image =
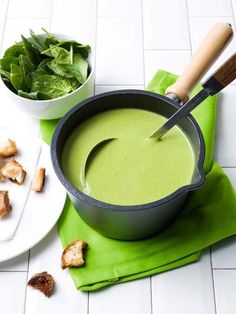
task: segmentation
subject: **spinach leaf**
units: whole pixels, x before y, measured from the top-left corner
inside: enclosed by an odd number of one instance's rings
[[[51,58],[46,58],[42,60],[38,66],[38,70],[40,69],[45,71],[49,73],[49,74],[53,74],[53,71],[50,70],[47,64],[49,61],[50,63]]]
[[[32,63],[36,65],[38,65],[39,64],[41,60],[40,56],[37,52],[37,51],[27,39],[22,35],[21,36],[22,40],[25,51],[25,53],[29,58]]]
[[[32,88],[33,82],[39,77],[43,75],[48,75],[49,73],[42,68],[38,68],[38,69],[32,72],[27,74],[26,78],[27,82],[28,87],[29,85],[30,91]]]
[[[77,43],[73,45],[74,49],[75,54],[76,53],[79,53],[81,55],[85,58],[88,58],[89,52],[91,51],[91,47],[89,45],[85,45],[77,44]]]
[[[6,50],[3,56],[3,59],[7,57],[19,57],[19,55],[25,54],[25,50],[22,43],[17,43],[10,47]]]
[[[88,67],[88,63],[87,62],[81,55],[77,54],[75,54],[73,60],[73,64],[67,64],[69,63],[62,64],[58,63],[56,58],[48,63],[48,67],[57,74],[66,77],[66,78],[70,78],[75,77],[79,82],[79,83],[83,84],[87,78]]]
[[[36,35],[33,31],[33,30],[30,29],[31,41],[32,45],[41,53],[41,51],[42,51],[48,48],[45,44],[45,39],[41,36]]]
[[[27,74],[34,71],[35,67],[34,65],[27,56],[21,55],[19,58],[19,64],[25,74]]]
[[[13,64],[19,65],[19,61],[17,57],[6,57],[2,59],[0,59],[0,69],[4,70],[5,71],[10,72],[10,65]]]
[[[48,66],[54,73],[67,78],[73,78],[74,76],[74,75],[69,67],[68,69],[68,64],[63,64],[57,63],[57,62],[54,58],[52,61],[48,62]]]
[[[24,91],[20,90],[17,91],[19,92],[17,92],[19,96],[33,100],[38,100],[38,92],[30,92],[28,93]]]
[[[54,75],[43,75],[36,77],[32,85],[32,92],[38,92],[39,99],[51,99],[63,96],[67,94],[72,91],[72,88],[68,80],[62,77]]]
[[[70,50],[71,43],[73,45],[73,49],[74,53],[78,53],[82,55],[85,58],[87,58],[90,51],[91,51],[91,47],[88,45],[83,45],[79,43],[76,42],[76,41],[70,40],[72,41],[66,41],[62,43],[61,47],[65,48],[66,50]]]
[[[57,41],[57,38],[54,36],[56,35],[54,35],[46,30],[46,29],[42,27],[41,30],[46,33],[48,39],[49,38],[50,38],[56,41]]]
[[[73,66],[73,71],[74,75],[82,85],[85,81],[86,81],[88,73],[88,62],[79,54],[75,54],[74,56],[73,65],[70,65],[71,69]]]
[[[15,90],[19,90],[19,89],[23,90],[27,87],[26,86],[22,69],[18,66],[14,64],[11,64],[10,76],[10,80],[12,85],[15,89]]]
[[[2,79],[4,83],[7,87],[8,89],[15,93],[16,93],[16,92],[9,79],[5,78],[6,77],[2,77]]]
[[[71,86],[72,90],[76,90],[80,85],[79,81],[75,78],[73,77],[74,78],[69,78],[68,80]]]
[[[34,66],[30,60],[27,56],[21,55],[19,58],[19,64],[23,73],[25,82],[26,82],[28,88],[30,88],[31,84],[31,82],[28,78],[28,74],[34,71],[35,67]]]
[[[10,81],[10,73],[2,69],[0,69],[0,74],[6,78],[6,79]]]
[[[84,45],[72,40],[59,40],[52,34],[43,29],[45,36],[35,34],[32,29],[30,32],[30,38],[26,39],[22,34],[22,41],[8,48],[0,61],[0,76],[9,89],[21,96],[30,99],[51,99],[63,96],[78,88],[87,79],[88,73],[88,62],[86,60],[91,49],[89,45]]]
[[[69,52],[63,48],[59,47],[55,47],[57,48],[52,48],[51,51],[52,56],[56,59],[56,62],[62,64],[66,64],[71,63],[71,57]]]

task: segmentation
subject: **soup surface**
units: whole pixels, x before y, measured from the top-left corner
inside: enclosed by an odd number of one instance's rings
[[[195,162],[191,144],[180,128],[175,127],[170,131],[159,141],[148,137],[167,120],[164,117],[149,111],[130,108],[108,110],[92,117],[78,125],[66,141],[62,156],[62,167],[65,175],[73,185],[86,194],[96,199],[107,203],[119,205],[139,205],[158,200],[168,195],[191,182]]]

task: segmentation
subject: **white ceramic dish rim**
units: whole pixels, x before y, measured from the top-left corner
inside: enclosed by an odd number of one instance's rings
[[[49,103],[60,99],[60,100],[65,98],[76,93],[86,85],[87,81],[89,81],[92,75],[93,75],[94,69],[93,55],[92,48],[87,58],[90,69],[90,73],[85,82],[72,92],[66,95],[59,97],[51,99],[45,100],[36,100],[30,99],[20,96],[9,89],[4,82],[1,75],[0,74],[1,78],[2,85],[4,85],[7,90],[12,94],[18,98],[23,99],[27,104],[27,102],[32,103],[32,101],[36,103]],[[54,35],[58,38],[62,40],[63,39],[67,39],[76,40],[71,36],[67,35],[58,33],[51,33]],[[39,34],[35,34],[39,36],[43,36],[46,34],[41,33]],[[7,49],[11,47],[9,45],[9,47]],[[29,39],[29,37],[26,38]]]
[[[64,201],[61,202],[61,206],[54,218],[54,223],[51,224],[47,229],[47,231],[40,236],[31,243],[22,248],[18,251],[16,250],[15,252],[4,257],[0,256],[0,263],[3,262],[7,261],[20,255],[32,248],[44,239],[50,232],[53,229],[57,222],[60,217],[65,205],[67,193],[63,186],[61,191],[65,192],[64,193]],[[41,143],[42,147],[46,147],[48,150],[48,158],[51,163],[50,154],[50,150],[49,145],[48,145],[43,141],[39,138],[36,137],[26,132],[19,131],[21,132],[17,134],[28,136],[34,138],[40,143]],[[15,131],[10,128],[0,127],[0,131],[2,129],[11,131],[13,133],[17,132]],[[18,229],[21,222],[25,213],[23,211],[21,219],[17,228]],[[16,235],[13,237],[17,236],[17,231],[16,229]],[[57,178],[55,173],[54,171],[55,178]],[[1,241],[0,243],[0,249],[1,247]],[[52,165],[52,170],[55,171],[53,170],[53,166]],[[9,244],[11,241],[10,239]],[[58,182],[59,184],[59,182],[58,178]],[[15,238],[11,239],[14,240],[14,239]],[[25,207],[27,206],[26,204]]]

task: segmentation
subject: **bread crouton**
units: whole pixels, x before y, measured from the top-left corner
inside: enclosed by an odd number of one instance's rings
[[[5,140],[7,141],[1,142],[0,143],[0,156],[1,158],[13,156],[13,155],[17,154],[17,147],[15,141],[14,141],[10,139]]]
[[[12,210],[12,206],[11,206],[8,194],[8,191],[0,191],[0,217],[2,217],[6,215]]]
[[[46,172],[45,168],[41,168],[37,170],[36,171],[32,182],[31,189],[31,190],[37,192],[41,192],[43,188],[45,180],[45,172]]]
[[[1,172],[2,175],[7,178],[13,182],[18,184],[22,184],[25,178],[26,174],[26,172],[20,164],[19,164],[15,159],[8,162],[2,167]]]
[[[2,173],[1,170],[2,168],[5,164],[4,159],[3,161],[0,157],[0,182],[5,180],[5,178]]]
[[[6,178],[2,175],[1,170],[0,168],[0,182],[4,181],[5,179]]]
[[[42,292],[46,297],[50,297],[52,294],[54,290],[55,283],[54,279],[51,275],[46,272],[40,272],[42,273],[37,273],[34,275],[32,277],[28,282],[28,285]]]
[[[81,240],[77,240],[75,241],[74,241],[66,247],[62,254],[61,261],[61,265],[62,269],[64,269],[68,267],[80,267],[84,265],[85,263],[84,259],[83,258],[83,252],[88,246],[88,245],[85,241]]]

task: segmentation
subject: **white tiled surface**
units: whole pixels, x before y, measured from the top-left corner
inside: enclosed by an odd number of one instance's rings
[[[235,292],[236,288],[236,271],[228,269],[229,270],[215,270],[214,273],[215,292],[216,298],[216,308],[218,313],[225,314],[235,314],[236,304]]]
[[[189,16],[207,16],[205,17],[217,16],[215,17],[223,16],[225,17],[232,16],[232,5],[230,0],[197,0],[199,1],[193,0],[188,0],[188,10]]]
[[[46,271],[51,274],[56,280],[55,293],[49,300],[41,295],[39,292],[28,287],[26,293],[25,313],[29,314],[50,313],[66,313],[70,314],[77,313],[87,313],[88,299],[88,294],[77,291],[74,286],[68,271],[62,271],[60,266],[61,248],[61,244],[57,234],[56,226],[45,239],[38,245],[31,250],[30,257],[30,261],[28,277],[30,278],[31,276],[39,271]]]
[[[219,99],[217,123],[216,139],[215,152],[215,156],[220,165],[224,167],[236,167],[236,146],[231,143],[235,143],[235,135],[236,113],[235,107],[236,101],[236,86],[231,84],[228,88],[219,95]]]
[[[138,48],[142,47],[143,40],[142,39],[142,27],[141,18],[133,17],[98,17],[97,24],[97,34],[96,57],[96,84],[113,84],[117,85],[124,84],[143,84],[143,50]]]
[[[17,1],[13,0],[9,0],[8,14],[8,18],[22,18],[26,19],[30,18],[51,18],[53,0],[46,0],[36,1],[35,0],[34,5],[29,5],[29,0],[23,0]]]
[[[212,24],[218,21],[229,21],[234,27],[236,15],[236,0],[122,0],[118,1],[114,0],[0,0],[0,47],[2,51],[15,40],[19,40],[19,34],[28,32],[29,27],[37,32],[41,26],[58,33],[68,34],[83,42],[89,42],[96,50],[96,80],[95,93],[107,92],[114,89],[137,88],[144,88],[159,67],[179,74],[203,35]],[[140,280],[115,286],[90,294],[77,291],[67,271],[62,271],[59,266],[61,246],[56,230],[55,228],[43,241],[29,252],[8,262],[0,263],[0,313],[9,314],[73,313],[88,314],[132,313],[139,314],[236,314],[235,292],[236,286],[236,238],[228,239],[213,247],[210,252],[206,251],[199,262],[179,269]],[[236,87],[233,83],[220,97],[219,102],[215,155],[236,187],[236,150],[234,145],[236,132]],[[1,107],[0,126],[11,125],[39,135],[39,130],[37,122],[14,111],[2,88],[0,88],[0,103]],[[56,278],[56,293],[49,300],[39,293],[26,287],[26,281],[33,273],[45,270],[51,272]],[[218,64],[236,49],[236,39],[222,56]]]
[[[93,47],[95,47],[96,33],[96,24],[97,4],[96,0],[58,0],[54,0],[51,18],[51,31],[58,33],[67,34],[82,42],[87,42]],[[27,1],[30,3],[30,0]]]
[[[89,313],[94,314],[102,314],[106,313],[119,314],[128,314],[132,313],[139,314],[152,314],[151,301],[151,289],[150,278],[146,278],[134,281],[129,283],[125,283],[112,287],[112,289],[106,289],[103,293],[97,292],[89,294]]]
[[[190,42],[188,25],[187,4],[185,0],[174,0],[176,1],[168,0],[149,0],[143,2],[143,15],[144,45],[145,49],[190,49]]]
[[[25,298],[25,294],[27,278],[27,273],[25,272],[1,272],[0,277],[0,286],[1,304],[1,308],[0,308],[2,313],[13,314],[17,314],[24,313]]]
[[[98,12],[97,13],[99,17],[112,17],[110,16],[116,17],[120,17],[124,16],[129,17],[140,17],[142,14],[142,1],[140,0],[125,0],[115,1],[103,0],[99,0]]]
[[[145,86],[147,86],[157,70],[157,69],[161,69],[169,71],[173,73],[180,74],[184,67],[191,57],[191,51],[189,50],[145,50],[144,54],[145,60]]]
[[[153,313],[156,314],[160,313],[171,314],[175,313],[176,309],[181,309],[181,314],[214,314],[215,312],[214,295],[210,256],[208,251],[204,252],[200,263],[194,263],[187,266],[152,277],[152,293]],[[167,302],[168,298],[170,302]]]

